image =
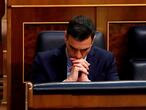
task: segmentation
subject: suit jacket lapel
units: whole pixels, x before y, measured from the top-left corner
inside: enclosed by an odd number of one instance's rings
[[[95,78],[95,72],[96,68],[95,70],[96,67],[95,62],[96,64],[97,60],[95,56],[95,52],[93,48],[94,47],[92,47],[88,55],[87,56],[87,60],[90,64],[89,69],[89,79],[92,80]]]

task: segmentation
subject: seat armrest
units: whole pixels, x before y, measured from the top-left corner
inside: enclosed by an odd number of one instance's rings
[[[130,61],[130,67],[133,77],[134,80],[146,80],[146,72],[145,74],[146,70],[146,59],[140,59],[136,58],[138,59],[130,59],[129,63]]]
[[[30,82],[25,82],[26,86],[26,93],[25,91],[26,99],[26,104],[29,108],[30,107],[33,105],[33,84]]]

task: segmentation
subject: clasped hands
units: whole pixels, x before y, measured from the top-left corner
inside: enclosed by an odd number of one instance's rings
[[[70,58],[70,59],[72,63],[71,72],[69,76],[67,77],[68,78],[63,81],[66,82],[70,82],[68,81],[77,82],[90,81],[88,78],[88,73],[89,75],[88,69],[89,71],[89,66],[90,64],[84,59],[80,59]]]

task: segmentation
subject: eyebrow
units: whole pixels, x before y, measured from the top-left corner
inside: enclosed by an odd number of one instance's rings
[[[79,50],[73,47],[73,46],[69,44],[69,45],[72,49]],[[86,50],[90,48],[91,47],[88,47],[84,49],[79,49],[82,50]]]

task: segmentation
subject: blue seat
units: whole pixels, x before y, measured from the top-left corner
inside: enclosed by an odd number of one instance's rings
[[[39,52],[54,48],[58,47],[64,44],[65,42],[64,43],[64,38],[65,34],[64,31],[43,31],[39,33],[37,41],[37,45],[36,52]],[[104,34],[100,32],[96,32],[96,36],[94,42],[93,46],[94,45],[95,45],[99,47],[104,49],[105,47],[104,39],[103,35]]]
[[[129,53],[129,67],[130,71],[133,76],[132,76],[134,80],[146,80],[146,26],[134,26],[130,28],[128,32],[128,47],[129,51],[128,49]]]

